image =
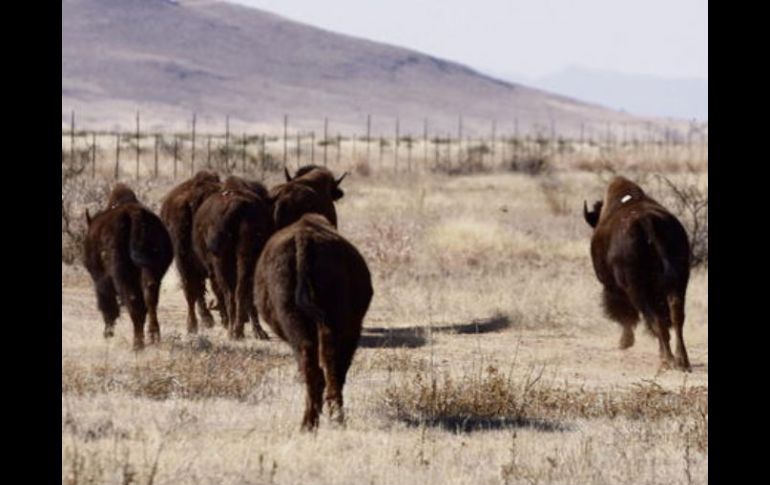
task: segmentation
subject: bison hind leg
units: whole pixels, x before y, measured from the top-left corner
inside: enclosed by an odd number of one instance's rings
[[[102,314],[105,325],[103,336],[107,338],[114,336],[114,330],[115,322],[119,315],[119,307],[117,299],[116,291],[111,278],[107,277],[102,277],[96,284],[97,303],[99,309]]]
[[[319,366],[318,351],[318,342],[314,339],[310,339],[301,343],[297,352],[300,371],[303,374],[306,386],[306,406],[301,427],[303,431],[313,431],[318,427],[319,417],[322,410],[323,403],[322,399],[325,385],[325,381],[323,373]]]
[[[626,349],[633,346],[635,339],[634,334],[634,330],[639,320],[639,312],[634,306],[625,294],[619,291],[611,290],[605,287],[603,293],[603,305],[606,316],[622,325],[622,332],[619,344],[619,349]]]
[[[684,317],[685,319],[684,308],[684,298],[677,295],[669,295],[667,298],[671,321],[675,330],[676,340],[676,351],[675,362],[678,369],[688,372],[692,370],[684,342],[683,333]]]
[[[160,287],[162,276],[160,277],[145,267],[142,271],[142,284],[144,300],[146,306],[149,319],[149,334],[151,343],[158,343],[160,340],[160,328],[157,315],[157,310],[159,297]]]

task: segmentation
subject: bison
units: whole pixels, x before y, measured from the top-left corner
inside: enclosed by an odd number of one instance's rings
[[[325,388],[327,409],[334,420],[340,423],[344,421],[342,390],[361,333],[362,323],[373,295],[371,277],[366,262],[354,246],[340,235],[332,224],[321,214],[304,214],[297,222],[275,233],[267,243],[257,264],[255,295],[260,313],[276,334],[291,346],[306,384],[306,406],[302,424],[304,430],[316,429],[323,404],[322,399]]]
[[[298,220],[303,214],[313,212],[323,214],[336,229],[338,217],[333,203],[343,197],[344,193],[339,187],[347,172],[342,175],[339,179],[335,179],[331,171],[325,168],[314,165],[309,165],[299,168],[293,179],[285,168],[286,183],[273,187],[269,194],[269,198],[276,230],[287,226]]]
[[[92,217],[86,209],[87,232],[84,249],[84,263],[94,283],[98,306],[105,323],[104,337],[113,337],[115,321],[119,315],[118,298],[127,308],[134,327],[133,349],[140,350],[144,347],[144,324],[148,313],[150,342],[154,343],[160,341],[160,328],[157,316],[157,307],[161,282],[173,258],[172,242],[166,229],[160,219],[151,211],[140,203],[131,189],[123,184],[117,184],[111,192],[107,208]]]
[[[603,304],[606,315],[622,325],[620,349],[630,348],[634,342],[634,329],[641,313],[649,330],[657,337],[662,369],[675,364],[677,368],[687,371],[691,369],[683,337],[685,295],[689,278],[690,250],[687,233],[681,223],[660,204],[645,194],[638,185],[623,177],[615,177],[610,183],[603,201],[597,201],[591,212],[584,201],[584,219],[594,230],[591,242],[591,253],[594,270],[603,287]],[[676,359],[671,353],[669,329],[673,325],[676,336]]]
[[[209,196],[196,211],[193,221],[193,244],[196,255],[212,278],[213,286],[223,295],[225,324],[229,329],[231,337],[239,339],[244,337],[244,324],[250,317],[256,337],[267,340],[267,335],[259,324],[258,315],[253,300],[254,272],[257,260],[266,241],[272,233],[273,222],[268,209],[267,190],[258,182],[248,182],[232,175],[225,182],[221,190]]]
[[[161,217],[168,229],[173,245],[177,268],[181,279],[184,293],[188,306],[187,328],[189,333],[197,333],[198,323],[195,312],[196,303],[201,319],[207,327],[211,327],[215,324],[213,318],[205,303],[205,282],[207,274],[204,266],[197,258],[193,249],[192,238],[193,217],[196,211],[207,197],[221,189],[221,185],[219,177],[216,173],[208,171],[200,171],[195,176],[172,189],[163,200],[161,211]],[[217,295],[221,307],[221,296]],[[215,287],[215,293],[220,292]]]

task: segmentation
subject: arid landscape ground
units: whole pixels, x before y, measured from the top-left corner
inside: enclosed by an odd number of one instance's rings
[[[687,295],[684,333],[693,372],[659,371],[657,342],[640,324],[634,347],[619,351],[620,328],[601,313],[600,290],[589,257],[591,230],[582,218],[582,203],[601,199],[610,168],[640,182],[649,193],[671,208],[675,204],[660,175],[679,185],[708,189],[707,163],[668,159],[636,164],[630,159],[604,161],[577,157],[554,163],[538,174],[499,169],[459,175],[423,168],[397,174],[346,156],[332,170],[352,170],[342,185],[346,195],[337,205],[340,232],[362,252],[372,272],[375,292],[344,392],[347,423],[337,427],[324,417],[316,434],[299,432],[305,392],[288,346],[271,334],[271,341],[256,341],[248,327],[246,341],[230,341],[220,325],[192,337],[185,333],[186,306],[173,265],[163,281],[160,303],[161,343],[136,354],[131,349],[131,329],[125,314],[120,315],[114,339],[105,340],[90,278],[80,262],[62,265],[62,483],[313,484],[486,484],[551,483],[688,484],[708,481],[708,270],[702,265],[693,270]],[[82,201],[68,206],[73,218],[81,218],[84,207],[98,208],[97,196],[83,200],[83,193],[102,194],[111,184],[107,171],[62,192]],[[162,197],[180,179],[128,180],[146,204],[157,211]],[[279,183],[281,172],[268,172],[265,183]]]

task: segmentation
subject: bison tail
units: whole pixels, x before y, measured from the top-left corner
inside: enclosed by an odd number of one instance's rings
[[[209,230],[206,239],[206,246],[213,254],[220,255],[223,250],[225,242],[228,238],[233,237],[237,224],[246,204],[240,203],[230,204],[227,210],[223,215]]]
[[[142,211],[137,211],[130,215],[130,229],[129,250],[130,258],[135,265],[143,267],[150,267],[154,262],[156,253],[151,236],[151,228],[147,227],[150,222],[146,216]]]
[[[646,237],[647,243],[651,245],[658,256],[660,262],[661,262],[663,274],[663,281],[666,287],[672,287],[676,281],[676,272],[669,256],[668,252],[662,243],[660,237],[656,232],[652,221],[648,218],[642,218],[642,227]]]
[[[315,300],[315,294],[309,272],[309,253],[306,239],[300,231],[294,238],[295,243],[296,273],[295,302],[301,312],[318,323],[323,322],[324,318],[323,310],[318,306]]]

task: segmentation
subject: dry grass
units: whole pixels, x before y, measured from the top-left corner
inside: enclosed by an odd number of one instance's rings
[[[324,419],[316,435],[298,432],[305,395],[289,347],[277,340],[231,342],[220,325],[192,338],[185,335],[185,303],[173,267],[163,281],[160,304],[162,343],[137,354],[131,352],[131,331],[126,316],[120,316],[114,339],[105,342],[90,280],[82,266],[62,264],[62,483],[288,484],[292,483],[391,484],[706,483],[708,468],[708,269],[694,269],[688,291],[685,336],[694,371],[685,378],[679,371],[658,372],[657,344],[640,327],[634,348],[618,351],[619,327],[602,316],[599,288],[587,253],[590,230],[582,219],[582,201],[602,197],[602,179],[594,172],[575,170],[566,159],[549,174],[497,173],[455,176],[419,172],[391,174],[372,164],[347,177],[338,210],[341,232],[361,250],[373,274],[375,295],[345,389],[347,425],[341,429]],[[155,207],[174,181],[163,178],[139,187],[147,203]],[[692,178],[707,186],[707,171],[673,171],[662,173],[675,182]],[[81,181],[74,192],[98,189],[96,183]],[[350,170],[355,164],[346,158],[334,171]],[[268,172],[267,185],[281,181],[281,174]]]

